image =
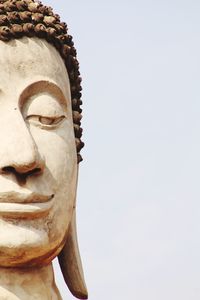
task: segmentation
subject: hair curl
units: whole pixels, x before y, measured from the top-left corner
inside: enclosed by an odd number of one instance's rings
[[[12,39],[18,39],[24,37],[38,37],[44,39],[51,44],[57,49],[64,61],[69,76],[71,92],[73,117],[74,129],[77,153],[78,163],[83,160],[82,159],[80,152],[84,145],[84,144],[81,140],[82,133],[81,122],[82,114],[81,116],[82,109],[79,107],[82,105],[81,96],[81,79],[79,69],[79,64],[77,60],[77,53],[71,35],[69,35],[66,23],[60,21],[60,18],[58,14],[54,14],[51,7],[44,6],[41,2],[32,0],[0,0],[0,40],[7,42]]]

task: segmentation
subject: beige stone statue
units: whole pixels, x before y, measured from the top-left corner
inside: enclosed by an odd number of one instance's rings
[[[61,268],[65,281],[73,295],[80,299],[87,299],[87,294],[77,242],[75,213],[76,207],[76,193],[78,170],[78,163],[81,159],[80,152],[83,145],[80,139],[82,131],[80,127],[81,111],[81,93],[79,68],[71,36],[68,35],[66,25],[60,22],[59,16],[54,14],[50,8],[32,0],[19,1],[13,0],[4,1],[0,0],[0,169],[0,300],[55,300],[62,299],[55,284],[52,263],[53,258],[58,257]]]

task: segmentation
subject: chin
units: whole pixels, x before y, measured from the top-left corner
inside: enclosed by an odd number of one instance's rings
[[[39,265],[41,266],[49,264],[59,253],[64,246],[66,233],[64,230],[62,234],[55,233],[48,229],[49,224],[43,221],[41,222],[37,220],[37,225],[36,221],[22,222],[5,220],[1,220],[0,223],[0,266],[5,267],[21,267],[19,266],[29,267]]]

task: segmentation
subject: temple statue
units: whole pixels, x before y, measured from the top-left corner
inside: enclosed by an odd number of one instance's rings
[[[77,243],[76,224],[76,193],[79,162],[82,160],[80,152],[84,144],[81,140],[82,133],[81,124],[81,81],[76,53],[72,39],[68,32],[67,25],[60,21],[60,17],[53,13],[52,9],[35,0],[0,0],[0,171],[0,300],[55,300],[62,299],[55,283],[52,265],[52,261],[57,255],[64,279],[70,291],[76,298],[87,299],[87,292]]]

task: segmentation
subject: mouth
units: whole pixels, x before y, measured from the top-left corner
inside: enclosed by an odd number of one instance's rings
[[[54,202],[54,195],[45,195],[33,193],[6,192],[4,193],[0,193],[0,216],[9,218],[13,218],[24,219],[29,218],[31,219],[40,217],[48,214],[52,207]]]

